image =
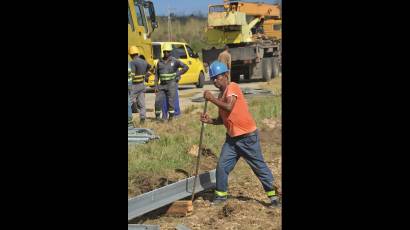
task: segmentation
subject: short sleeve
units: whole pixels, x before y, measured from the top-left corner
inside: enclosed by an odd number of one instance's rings
[[[229,96],[233,96],[238,97],[238,95],[241,93],[239,92],[240,88],[235,84],[234,86],[234,84],[230,84],[228,87],[226,96],[229,97]]]

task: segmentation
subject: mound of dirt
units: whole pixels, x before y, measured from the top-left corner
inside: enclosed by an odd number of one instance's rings
[[[204,147],[201,152],[200,166],[199,169],[201,171],[207,171],[215,169],[218,159],[216,155],[211,149]],[[198,155],[198,149],[199,149],[198,145],[193,145],[186,153],[194,157],[195,161]],[[193,168],[191,174],[192,175],[194,175],[195,171],[195,168]]]
[[[175,180],[171,180],[168,178],[156,176],[145,174],[138,174],[140,175],[135,175],[130,181],[128,189],[128,196],[131,197],[139,195],[155,189],[175,182]]]
[[[209,171],[215,169],[217,164],[218,158],[212,150],[207,148],[203,148],[202,153],[201,151],[200,168],[199,166],[200,171]]]
[[[236,200],[228,200],[221,210],[218,215],[219,218],[228,217],[236,214],[239,213],[242,208],[240,203]]]

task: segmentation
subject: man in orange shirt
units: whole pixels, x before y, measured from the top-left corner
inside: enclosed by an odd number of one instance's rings
[[[270,199],[272,206],[279,207],[279,200],[273,182],[273,176],[264,159],[261,150],[258,131],[254,120],[248,109],[247,103],[238,84],[228,81],[228,69],[225,64],[218,61],[216,61],[210,65],[210,76],[215,85],[220,91],[218,98],[215,98],[209,90],[204,91],[204,98],[219,107],[219,115],[217,119],[210,118],[208,114],[201,114],[200,120],[205,123],[216,125],[224,125],[227,131],[225,143],[222,148],[218,164],[216,170],[216,186],[214,203],[219,203],[227,201],[228,177],[240,157],[244,158],[260,181],[267,195]]]

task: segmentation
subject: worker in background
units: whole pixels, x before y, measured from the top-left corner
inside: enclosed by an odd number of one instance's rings
[[[132,101],[136,103],[140,110],[139,112],[140,116],[140,124],[143,124],[145,121],[146,112],[145,101],[145,92],[146,88],[144,82],[147,81],[150,74],[149,70],[151,69],[151,65],[150,65],[143,59],[139,57],[139,49],[135,46],[131,46],[129,49],[129,54],[132,59],[130,63],[131,71],[134,75],[132,79],[132,88],[131,93]]]
[[[181,61],[171,56],[172,45],[168,43],[165,43],[163,49],[163,57],[159,60],[157,65],[155,78],[154,82],[156,95],[155,102],[155,116],[157,121],[161,120],[160,116],[164,100],[164,98],[167,98],[168,110],[169,116],[168,120],[171,121],[173,118],[175,113],[174,106],[175,96],[177,89],[177,84],[184,73],[188,71],[188,66]],[[179,68],[183,68],[180,71]],[[158,85],[158,80],[160,82]]]
[[[228,75],[228,80],[230,83],[231,79],[231,73],[230,75],[231,67],[231,54],[229,52],[229,48],[226,44],[224,47],[224,51],[220,53],[218,57],[218,61],[222,62],[223,63],[227,66],[229,70]]]
[[[133,126],[132,108],[131,107],[132,103],[131,105],[132,98],[131,100],[132,83],[132,79],[134,75],[134,73],[132,72],[130,63],[128,63],[128,127]]]
[[[181,114],[179,102],[178,83],[177,83],[175,95],[174,100],[174,117],[178,117]],[[168,119],[168,109],[169,111],[167,100],[168,102],[168,97],[166,94],[163,100],[162,113],[162,119],[164,120]],[[178,55],[177,49],[173,49],[170,55],[175,58],[178,59],[180,58],[180,55]]]
[[[247,103],[241,90],[238,84],[232,82],[228,83],[228,69],[225,64],[218,61],[216,61],[210,65],[210,77],[214,84],[220,91],[218,98],[214,97],[210,91],[205,90],[204,95],[205,100],[209,101],[214,104],[219,108],[219,115],[217,119],[210,118],[208,114],[201,114],[200,120],[206,123],[216,125],[224,125],[227,131],[225,143],[222,148],[218,164],[216,170],[216,186],[214,203],[221,203],[227,200],[228,191],[228,176],[241,156],[244,158],[260,181],[266,193],[270,200],[272,206],[279,207],[279,201],[276,189],[273,183],[274,178],[263,157],[260,144],[259,136],[255,121],[248,109]]]

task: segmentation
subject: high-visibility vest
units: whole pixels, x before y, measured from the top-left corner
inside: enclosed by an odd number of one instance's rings
[[[137,76],[133,76],[133,78],[132,82],[135,83],[140,83],[144,82],[144,79],[145,75],[135,75]]]
[[[165,74],[160,74],[159,77],[161,81],[165,81],[172,80],[176,78],[176,73],[169,73]]]

